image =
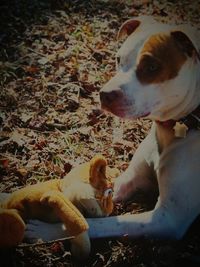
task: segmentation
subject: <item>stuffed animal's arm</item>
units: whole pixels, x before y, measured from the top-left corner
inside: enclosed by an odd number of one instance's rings
[[[49,191],[44,194],[41,199],[41,203],[44,203],[50,206],[54,209],[54,211],[56,214],[65,225],[67,229],[67,231],[70,235],[75,236],[87,230],[88,229],[88,225],[85,219],[81,213],[79,211],[71,202],[71,201],[66,198],[63,193],[62,193],[58,191]]]

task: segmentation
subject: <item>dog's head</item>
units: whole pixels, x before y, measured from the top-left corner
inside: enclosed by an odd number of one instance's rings
[[[192,27],[186,25],[174,26],[156,22],[150,17],[145,17],[147,16],[129,20],[124,23],[120,29],[118,35],[120,39],[124,35],[129,35],[116,55],[117,65],[117,73],[102,89],[100,93],[102,108],[107,110],[120,117],[127,118],[136,118],[148,116],[149,118],[162,121],[170,119],[178,119],[186,115],[196,108],[200,103],[200,42],[198,32]]]

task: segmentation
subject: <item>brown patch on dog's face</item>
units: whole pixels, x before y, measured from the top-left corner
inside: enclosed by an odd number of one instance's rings
[[[161,83],[168,80],[175,78],[178,74],[179,71],[186,60],[186,56],[179,48],[174,40],[173,36],[165,34],[157,34],[152,36],[151,36],[144,46],[140,53],[139,62],[136,69],[136,74],[139,81],[143,84],[152,84]]]

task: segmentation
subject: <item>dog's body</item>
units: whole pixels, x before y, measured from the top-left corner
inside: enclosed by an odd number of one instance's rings
[[[177,138],[174,129],[175,123],[195,110],[200,103],[200,71],[199,40],[198,33],[192,28],[173,26],[157,23],[151,19],[145,17],[126,21],[120,30],[119,36],[125,34],[129,35],[118,53],[118,72],[104,87],[100,93],[102,107],[120,117],[132,119],[149,116],[154,122],[150,133],[141,144],[135,154],[128,169],[116,180],[114,189],[115,201],[125,201],[138,190],[151,190],[155,185],[153,175],[157,178],[159,197],[154,210],[145,213],[104,218],[89,219],[89,234],[91,238],[127,235],[131,237],[139,237],[146,236],[179,239],[184,235],[190,225],[200,212],[200,166],[199,162],[200,148],[200,131],[196,129],[189,129],[185,138]],[[50,239],[51,233],[46,233],[46,239]],[[38,228],[31,228],[36,233]],[[62,232],[57,230],[58,237]],[[52,234],[55,235],[55,226]]]

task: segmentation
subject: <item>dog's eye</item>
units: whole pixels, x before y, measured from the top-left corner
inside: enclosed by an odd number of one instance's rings
[[[159,72],[161,68],[161,65],[159,61],[155,58],[148,55],[144,55],[139,65],[141,70],[143,70],[141,71],[147,74],[151,74],[149,75],[155,74]]]
[[[155,62],[148,65],[148,71],[151,72],[155,72],[159,69],[159,65]]]
[[[136,75],[140,82],[146,84],[144,83],[149,83],[154,81],[162,72],[163,68],[162,66],[162,62],[161,62],[157,59],[148,55],[145,55],[141,60],[138,65],[136,69]]]

